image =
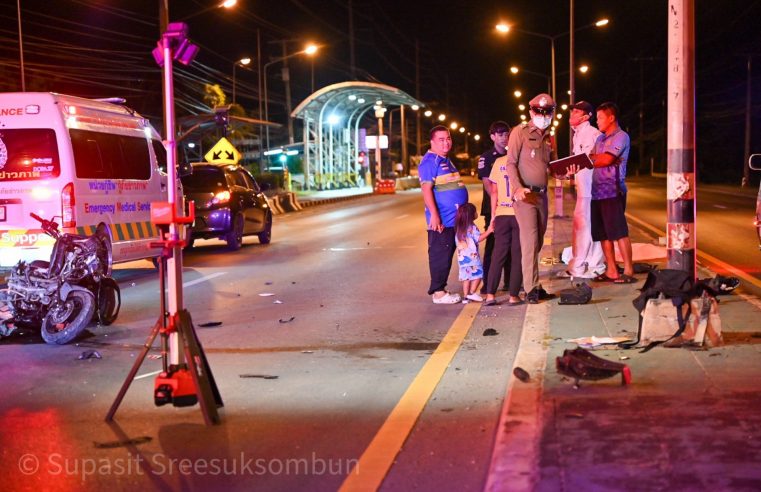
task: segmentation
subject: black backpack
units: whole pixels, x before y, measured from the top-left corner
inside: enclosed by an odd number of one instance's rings
[[[691,274],[682,270],[668,269],[655,269],[650,271],[638,297],[632,302],[639,315],[638,331],[636,340],[618,344],[622,348],[632,348],[641,342],[643,318],[642,314],[649,300],[658,298],[661,294],[672,301],[677,313],[678,329],[671,338],[679,336],[685,330],[690,314],[690,300],[698,294],[694,280]],[[666,341],[659,341],[648,344],[641,352],[646,352]],[[687,315],[683,316],[682,307],[685,303],[688,307]]]

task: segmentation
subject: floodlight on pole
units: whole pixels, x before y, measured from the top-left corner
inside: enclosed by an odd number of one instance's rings
[[[513,94],[516,98],[520,98],[522,96],[522,92],[519,90],[515,90],[513,93]]]
[[[516,66],[511,66],[510,68],[510,72],[514,74],[516,74],[520,71],[518,67]]]
[[[442,113],[438,116],[438,120],[442,122],[445,121],[446,117],[446,115]]]
[[[495,26],[496,30],[502,33],[507,33],[510,31],[511,27],[510,25],[504,23],[500,23]]]
[[[597,27],[601,27],[605,26],[609,23],[609,19],[605,18],[604,18],[595,22],[594,25]]]
[[[424,113],[425,116],[427,117],[431,117],[433,113],[431,110],[426,110]]]

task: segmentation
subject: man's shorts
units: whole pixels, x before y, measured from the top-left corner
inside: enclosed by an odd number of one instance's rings
[[[614,241],[629,236],[628,227],[624,213],[625,209],[626,197],[624,194],[613,198],[591,201],[591,230],[593,241],[609,240]]]

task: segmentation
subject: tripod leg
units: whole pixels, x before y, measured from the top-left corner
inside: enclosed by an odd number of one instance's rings
[[[217,410],[217,406],[211,385],[210,379],[211,373],[208,364],[205,364],[205,357],[195,335],[189,312],[185,309],[177,313],[177,330],[182,340],[186,361],[193,378],[198,398],[203,414],[206,425],[218,424],[220,421]]]
[[[124,382],[105,419],[107,421],[112,421],[115,414],[139,369],[151,348],[154,341],[161,329],[163,324],[163,315],[156,323],[153,328],[151,333],[146,341],[142,350]]]

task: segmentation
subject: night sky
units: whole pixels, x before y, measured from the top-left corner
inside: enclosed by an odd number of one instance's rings
[[[415,95],[415,40],[420,46],[421,99],[435,110],[452,116],[474,133],[484,135],[490,121],[503,118],[512,125],[520,121],[517,106],[548,86],[546,77],[524,73],[514,77],[507,69],[511,64],[542,74],[550,75],[550,41],[517,32],[499,35],[493,26],[503,20],[518,28],[555,37],[569,30],[569,0],[529,1],[405,1],[353,0],[357,79],[387,83]],[[161,128],[160,72],[149,53],[159,38],[158,2],[149,0],[21,0],[27,90],[53,91],[91,97],[121,96]],[[207,112],[203,99],[203,83],[218,83],[230,98],[233,61],[245,56],[256,57],[256,29],[260,29],[264,62],[282,54],[276,40],[287,39],[289,54],[311,40],[324,46],[314,62],[315,88],[350,79],[348,24],[348,0],[241,0],[233,10],[212,9],[216,2],[205,0],[170,0],[170,21],[184,20],[189,24],[191,39],[203,48],[192,67],[177,69],[178,116]],[[575,0],[575,21],[578,28],[604,17],[611,19],[608,27],[584,29],[576,33],[576,65],[589,64],[589,74],[576,76],[576,97],[597,104],[610,99],[620,105],[622,126],[631,134],[633,144],[631,169],[637,169],[639,135],[640,72],[643,68],[645,163],[653,157],[658,171],[665,167],[665,106],[668,2],[653,0],[614,1]],[[761,53],[761,1],[726,0],[711,2],[697,0],[696,57],[698,164],[702,181],[740,183],[744,145],[747,53]],[[4,0],[0,7],[0,91],[20,90],[16,1]],[[237,100],[253,118],[258,114],[256,71],[237,69]],[[761,152],[761,59],[754,58],[753,105],[751,151]],[[290,60],[294,108],[310,91],[310,60],[299,57]],[[560,35],[556,40],[558,103],[567,102],[569,37]],[[277,63],[268,70],[271,120],[285,122],[283,87]],[[566,149],[567,119],[560,125],[560,149]],[[511,94],[516,88],[524,92],[520,101]]]

